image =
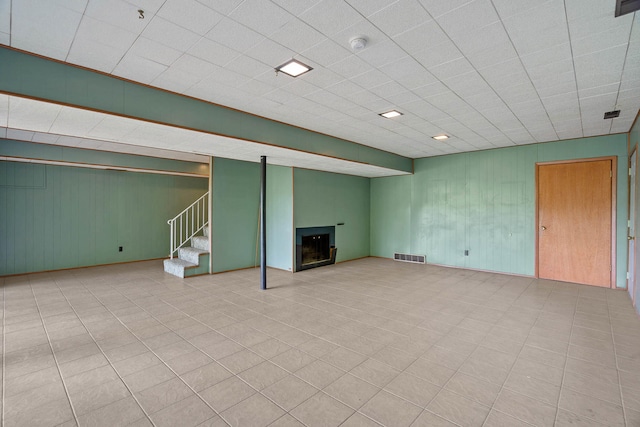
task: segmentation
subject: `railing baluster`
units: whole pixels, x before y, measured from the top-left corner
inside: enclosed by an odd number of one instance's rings
[[[174,218],[168,221],[170,228],[170,258],[174,258],[174,253],[196,234],[206,226],[208,226],[208,220],[209,216],[208,207],[209,193],[207,192]]]

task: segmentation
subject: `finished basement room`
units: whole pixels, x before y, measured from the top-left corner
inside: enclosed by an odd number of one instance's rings
[[[640,131],[640,0],[554,0],[539,2],[500,0],[215,0],[0,0],[0,182],[1,426],[121,426],[422,427],[640,426],[640,248],[636,247],[640,190],[637,159]]]

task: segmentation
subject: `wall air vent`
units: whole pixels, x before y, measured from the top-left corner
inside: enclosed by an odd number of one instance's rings
[[[616,0],[615,17],[618,17],[635,11],[640,10],[640,0]]]
[[[408,254],[394,253],[394,260],[399,261],[415,263],[426,264],[426,255],[416,255]]]
[[[613,110],[615,111],[605,112],[604,115],[604,119],[611,119],[619,117],[620,113],[620,110]]]

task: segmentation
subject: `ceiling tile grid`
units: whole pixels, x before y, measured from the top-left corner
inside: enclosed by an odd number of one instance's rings
[[[74,0],[55,2],[25,0],[0,3],[0,43],[119,76],[414,158],[449,153],[628,131],[640,105],[640,25],[637,13],[613,18],[613,1],[577,0],[529,2],[506,0],[346,0]],[[296,79],[275,72],[274,68],[294,56],[315,69]],[[368,39],[366,48],[353,53],[348,42],[356,36]],[[395,108],[405,115],[386,120],[377,114]],[[453,136],[448,142],[434,144],[431,137],[442,132]],[[603,121],[603,112],[621,108],[620,118]],[[140,145],[160,136],[154,133],[145,137],[132,133]],[[27,123],[41,133],[43,126]],[[180,146],[189,152],[189,140]],[[138,8],[144,10],[144,20],[139,17]]]

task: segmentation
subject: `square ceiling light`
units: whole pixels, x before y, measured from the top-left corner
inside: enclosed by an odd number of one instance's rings
[[[387,112],[381,113],[379,115],[385,118],[394,118],[402,115],[404,114],[396,110],[392,110]]]
[[[293,59],[275,68],[276,72],[282,72],[293,77],[297,77],[303,74],[312,70],[313,68],[299,61]]]
[[[441,141],[448,139],[449,139],[449,136],[444,134],[440,135],[434,136],[432,138],[436,140]]]

